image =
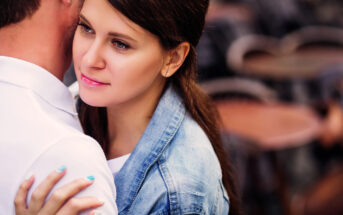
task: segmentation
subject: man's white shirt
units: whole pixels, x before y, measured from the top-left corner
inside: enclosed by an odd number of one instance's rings
[[[101,214],[110,215],[117,214],[115,199],[116,194],[113,177],[106,161],[103,151],[97,142],[91,138],[83,134],[75,108],[73,97],[67,87],[53,75],[41,67],[25,61],[8,57],[0,56],[0,170],[1,174],[0,181],[0,215],[8,215],[15,214],[13,201],[21,182],[32,175],[36,176],[35,181],[30,191],[29,196],[44,178],[53,171],[63,165],[67,166],[67,173],[54,189],[74,180],[91,176],[95,177],[94,183],[88,188],[77,195],[77,197],[86,196],[93,196],[104,202],[103,206],[97,209]]]

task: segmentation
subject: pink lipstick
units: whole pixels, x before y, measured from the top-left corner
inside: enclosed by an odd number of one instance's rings
[[[98,87],[102,86],[109,85],[109,83],[104,83],[90,78],[82,74],[81,75],[81,79],[82,83],[86,85],[86,86],[93,87]]]

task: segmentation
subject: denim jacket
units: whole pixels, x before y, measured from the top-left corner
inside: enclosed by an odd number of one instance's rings
[[[117,190],[117,204],[119,215],[128,214],[133,215],[154,214],[158,215],[171,214],[206,214],[227,215],[229,210],[229,203],[228,196],[223,186],[221,178],[222,178],[220,165],[210,142],[205,133],[186,111],[181,99],[172,87],[169,87],[161,98],[152,118],[145,131],[135,148],[126,162],[115,178],[115,182]]]

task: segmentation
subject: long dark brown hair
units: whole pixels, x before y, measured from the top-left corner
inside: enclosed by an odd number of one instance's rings
[[[115,8],[135,23],[154,34],[158,37],[163,47],[167,50],[175,48],[182,42],[186,41],[190,43],[190,51],[184,63],[176,73],[167,80],[176,89],[183,100],[186,108],[196,122],[200,125],[207,135],[211,142],[219,160],[221,165],[224,185],[230,198],[230,215],[236,215],[241,214],[235,181],[232,172],[231,162],[228,162],[228,156],[225,152],[220,136],[219,119],[217,112],[209,97],[200,89],[196,83],[197,67],[197,58],[195,48],[199,40],[203,30],[205,20],[205,16],[209,5],[209,0],[108,0]],[[81,101],[79,108],[80,112],[80,117],[85,133],[93,137],[99,142],[106,153],[109,151],[109,140],[107,124],[107,114],[105,108],[90,107]]]

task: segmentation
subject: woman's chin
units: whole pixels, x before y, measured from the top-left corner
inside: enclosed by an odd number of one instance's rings
[[[93,97],[82,95],[80,92],[80,97],[83,102],[90,106],[95,107],[106,107],[106,103],[104,101],[103,102],[101,98],[97,97]]]

